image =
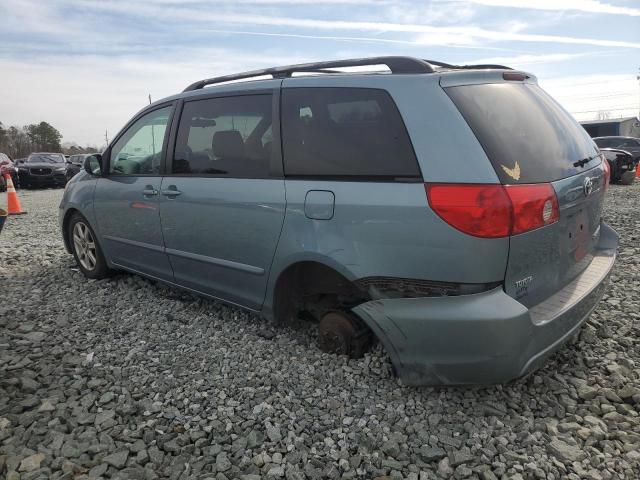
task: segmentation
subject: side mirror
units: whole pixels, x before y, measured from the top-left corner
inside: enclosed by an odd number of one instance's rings
[[[102,155],[97,153],[89,156],[85,158],[83,165],[84,170],[89,174],[93,176],[100,176],[102,171]]]

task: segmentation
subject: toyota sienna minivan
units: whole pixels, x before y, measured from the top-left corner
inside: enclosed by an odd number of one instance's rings
[[[383,344],[399,377],[407,384],[487,384],[518,378],[534,370],[578,330],[600,300],[616,255],[618,235],[601,219],[609,166],[583,128],[538,85],[535,76],[498,65],[454,65],[405,57],[380,57],[280,67],[203,80],[190,85],[182,93],[151,104],[134,116],[102,154],[86,158],[83,171],[68,184],[60,208],[60,225],[65,244],[86,277],[99,279],[118,269],[135,273],[283,321],[307,318],[318,322],[318,345],[325,351],[358,356],[376,339]],[[357,73],[344,72],[351,66],[361,67]]]

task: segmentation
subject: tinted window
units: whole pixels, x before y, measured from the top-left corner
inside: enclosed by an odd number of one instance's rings
[[[585,169],[574,166],[574,162],[597,155],[593,142],[584,129],[549,96],[536,85],[516,83],[499,83],[458,86],[446,88],[447,93],[456,105],[478,138],[502,183],[533,183],[553,181],[579,173]],[[596,158],[587,168],[598,162]]]
[[[65,159],[63,155],[59,154],[33,154],[28,157],[27,163],[64,163]]]
[[[165,134],[172,106],[168,106],[151,112],[138,119],[118,140],[114,145],[111,151],[109,173],[116,175],[140,175],[159,174]]]
[[[265,177],[269,175],[269,170],[272,147],[272,95],[246,95],[234,97],[225,97],[192,101],[185,103],[181,117],[176,143],[172,172],[176,174],[190,174],[223,175],[237,177]]]
[[[599,138],[601,139],[595,139],[595,143],[600,147],[602,148],[611,147],[613,143],[611,139],[603,138]]]
[[[640,144],[638,141],[631,139],[627,139],[623,141],[617,145],[622,148],[623,147],[636,147],[640,145]]]
[[[292,176],[321,176],[348,177],[352,176],[381,177],[420,177],[420,172],[410,140],[401,117],[391,97],[384,90],[351,88],[289,88],[283,90],[282,134],[285,174]]]

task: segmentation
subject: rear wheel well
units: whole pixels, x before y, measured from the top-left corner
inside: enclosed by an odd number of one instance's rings
[[[291,322],[303,317],[310,317],[318,321],[328,312],[334,310],[349,310],[353,307],[370,299],[367,293],[363,291],[338,271],[321,263],[312,261],[304,261],[292,265],[286,268],[279,276],[275,284],[273,310],[274,316],[278,321]]]

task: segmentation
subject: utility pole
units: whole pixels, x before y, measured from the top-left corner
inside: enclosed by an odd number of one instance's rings
[[[639,108],[638,119],[640,122],[640,67],[638,67],[638,74],[636,78],[637,78],[639,85],[639,99],[638,97],[639,103]]]
[[[154,126],[152,122],[151,126],[152,144],[152,148],[153,154],[155,157],[156,152],[155,151],[155,137]],[[150,93],[148,94],[149,104],[153,103],[152,102]]]
[[[108,136],[107,129],[105,129],[105,141],[107,146],[109,145],[109,141]]]

